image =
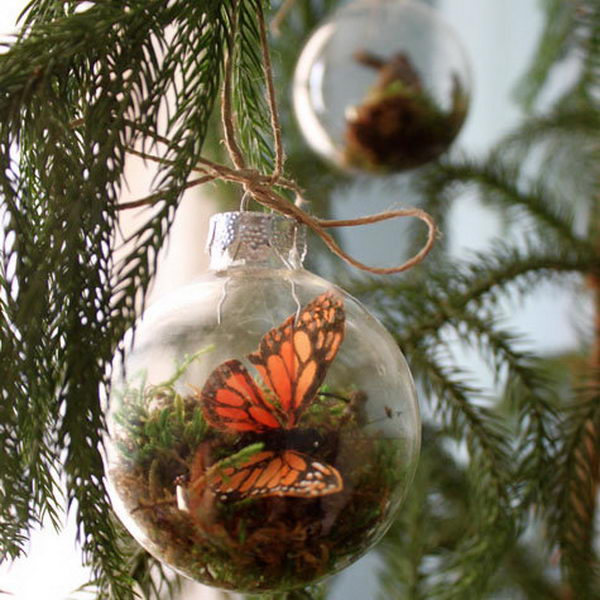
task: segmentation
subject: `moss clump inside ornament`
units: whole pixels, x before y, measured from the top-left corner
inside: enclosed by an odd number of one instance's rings
[[[376,83],[369,91],[363,103],[350,109],[347,116],[346,141],[344,160],[348,166],[376,172],[392,172],[414,168],[435,159],[448,148],[458,133],[467,114],[468,98],[463,91],[458,76],[453,76],[452,107],[448,113],[438,107],[422,84],[420,76],[413,66],[407,54],[398,52],[386,60],[360,49],[354,55],[355,60],[366,67],[376,69],[379,73]]]
[[[110,410],[107,467],[114,508],[134,537],[152,554],[182,574],[215,587],[245,592],[283,591],[311,584],[349,565],[371,547],[388,528],[414,475],[420,439],[418,413],[411,379],[401,355],[386,331],[351,297],[300,267],[296,245],[301,237],[296,222],[271,215],[237,213],[240,222],[226,219],[225,240],[213,237],[213,263],[220,268],[173,300],[154,307],[140,324],[120,379],[114,384]],[[275,238],[260,231],[266,224],[276,226]]]

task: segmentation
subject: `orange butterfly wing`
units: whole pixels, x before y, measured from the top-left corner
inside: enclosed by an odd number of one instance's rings
[[[313,300],[302,309],[296,321],[292,315],[281,325],[268,331],[261,340],[258,351],[249,355],[249,359],[259,372],[264,382],[276,397],[281,407],[284,428],[293,428],[301,414],[312,400],[322,384],[329,366],[335,357],[344,337],[345,317],[342,299],[330,292],[326,292]]]
[[[221,501],[234,501],[249,497],[289,496],[307,498],[329,495],[340,491],[343,487],[342,477],[336,469],[297,451],[286,450],[281,452],[269,451],[259,452],[238,467],[228,467],[216,473],[208,479],[208,485]]]
[[[207,422],[216,429],[233,433],[262,432],[295,427],[299,417],[314,398],[324,380],[328,367],[335,357],[344,337],[345,317],[342,299],[328,292],[317,297],[302,309],[297,319],[292,315],[280,325],[267,332],[260,341],[258,350],[248,356],[274,397],[274,403],[269,402],[245,367],[237,360],[230,360],[217,367],[208,378],[200,394],[203,412]],[[308,498],[336,493],[343,489],[343,480],[336,468],[294,450],[273,451],[267,450],[255,455],[238,467],[229,467],[215,473],[208,478],[208,486],[222,501],[239,500],[248,497],[288,496]]]
[[[237,360],[229,360],[216,368],[208,378],[201,393],[201,399],[203,411],[206,421],[213,427],[219,430],[233,432],[262,432],[282,428],[273,406],[267,403],[262,392],[244,366]]]

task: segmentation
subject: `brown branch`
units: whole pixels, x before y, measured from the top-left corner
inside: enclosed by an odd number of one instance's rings
[[[576,463],[585,465],[590,476],[584,489],[574,489],[571,495],[571,503],[582,526],[572,535],[577,536],[577,545],[585,549],[585,554],[591,555],[593,551],[593,543],[595,515],[597,511],[597,493],[600,482],[600,458],[597,453],[599,433],[594,422],[590,420],[585,423],[583,428],[584,444],[577,453],[575,459]],[[600,387],[600,277],[596,275],[590,275],[587,279],[588,286],[592,291],[594,298],[594,330],[592,346],[588,361],[592,379],[590,393],[595,394]]]
[[[156,141],[160,143],[164,144],[170,147],[172,142],[167,138],[157,133],[158,132],[151,131],[128,119],[123,120],[127,125],[148,136],[152,138]]]
[[[163,199],[166,192],[164,190],[160,190],[143,198],[133,201],[117,204],[116,209],[119,210],[125,210],[137,208],[144,206],[151,206]],[[186,183],[182,188],[184,190],[215,180],[217,178],[212,175],[208,175],[192,180]]]
[[[174,162],[164,158],[151,154],[131,148],[127,148],[126,151],[127,153],[144,159],[149,161],[158,163],[162,165],[174,165]]]
[[[283,171],[284,156],[281,132],[281,126],[278,113],[273,77],[273,72],[269,50],[265,20],[261,3],[259,2],[258,18],[263,65],[263,69],[267,88],[267,100],[269,108],[270,117],[275,146],[275,164],[272,176],[274,183],[279,178]]]
[[[238,13],[239,1],[233,2],[233,11],[231,25],[231,29],[228,44],[228,52],[226,53],[224,67],[224,81],[221,98],[221,116],[224,134],[224,141],[230,157],[234,165],[239,169],[245,168],[245,161],[236,140],[231,106],[233,65],[234,41],[237,34],[238,24]]]

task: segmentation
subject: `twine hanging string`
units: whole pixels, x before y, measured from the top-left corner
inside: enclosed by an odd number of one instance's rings
[[[262,63],[266,83],[267,99],[275,150],[275,162],[273,172],[267,175],[248,167],[236,139],[232,107],[233,54],[234,42],[238,25],[237,18],[239,1],[234,4],[234,13],[231,24],[229,46],[224,66],[224,81],[221,100],[221,116],[224,134],[224,142],[234,167],[223,166],[200,156],[195,170],[203,175],[186,183],[185,189],[216,180],[221,180],[236,183],[243,187],[244,195],[248,195],[261,205],[304,224],[315,232],[335,255],[357,268],[373,274],[391,274],[405,271],[421,263],[434,246],[437,235],[437,227],[432,217],[424,211],[414,208],[393,210],[358,218],[338,220],[325,220],[310,215],[300,207],[305,203],[302,191],[297,183],[283,176],[284,156],[280,122],[276,103],[272,69],[267,37],[267,30],[261,3],[257,3]],[[337,227],[351,227],[371,224],[386,220],[405,217],[418,218],[428,226],[427,240],[419,252],[399,266],[391,267],[371,267],[357,260],[342,249],[325,229]],[[137,201],[119,204],[121,210],[154,203],[160,200],[160,192]],[[163,158],[130,148],[129,153],[163,164],[173,164]],[[277,188],[290,190],[296,195],[296,203],[292,203],[278,192]],[[159,135],[151,134],[155,140],[164,144],[169,144],[169,140]]]

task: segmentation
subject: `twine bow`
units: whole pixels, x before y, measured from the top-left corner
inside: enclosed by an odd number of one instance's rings
[[[202,157],[198,159],[199,166],[193,170],[203,175],[187,183],[186,188],[217,180],[221,180],[236,183],[243,187],[245,198],[247,194],[261,205],[304,224],[315,232],[332,252],[354,267],[373,274],[391,274],[405,271],[420,263],[432,249],[437,235],[437,227],[432,217],[424,211],[414,208],[393,210],[353,219],[329,220],[313,217],[300,207],[306,202],[299,184],[283,176],[284,158],[280,122],[276,103],[270,55],[268,46],[266,26],[261,3],[257,3],[262,63],[266,84],[268,105],[275,149],[275,162],[272,174],[264,174],[255,169],[247,167],[245,159],[236,140],[231,98],[233,62],[233,42],[238,28],[237,9],[239,1],[234,4],[234,14],[232,18],[228,48],[224,68],[224,80],[221,99],[221,115],[225,145],[234,167],[230,167],[213,162]],[[395,267],[372,267],[364,264],[343,251],[326,229],[337,227],[353,227],[401,217],[413,217],[422,220],[428,226],[428,237],[422,249],[410,259]],[[122,209],[132,208],[157,201],[160,195],[156,194],[137,201],[121,204]],[[130,153],[164,164],[164,159],[130,148]],[[292,203],[278,192],[277,188],[288,189],[296,195],[296,202]],[[153,134],[155,140],[169,145],[169,139]]]

